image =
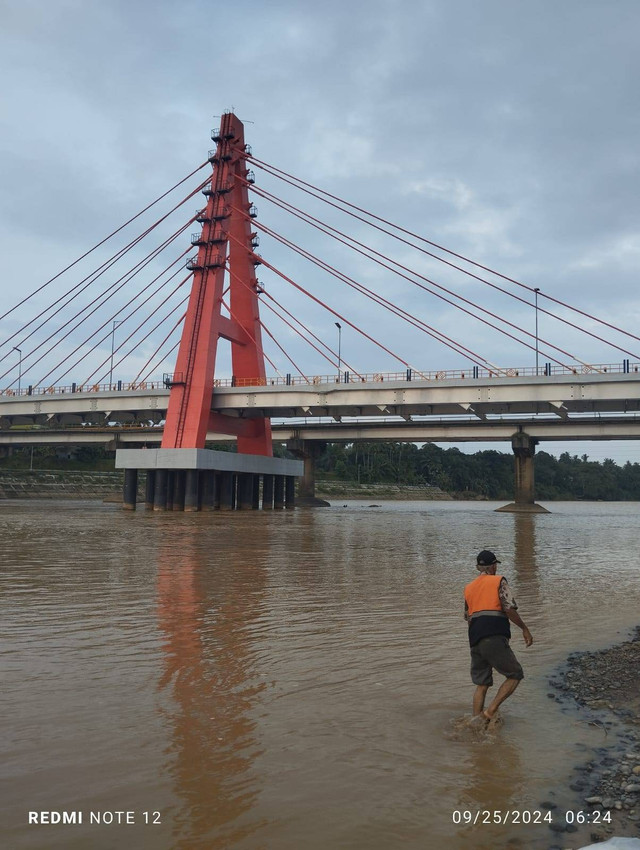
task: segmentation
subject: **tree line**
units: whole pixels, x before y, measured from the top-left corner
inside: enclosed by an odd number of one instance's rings
[[[317,460],[317,477],[363,483],[391,483],[415,486],[436,486],[458,498],[512,499],[514,490],[514,459],[513,454],[488,450],[466,455],[456,448],[443,449],[430,443],[419,446],[412,443],[388,442],[372,442],[347,444],[328,444]],[[640,500],[640,464],[627,462],[621,467],[609,458],[602,462],[590,461],[587,455],[578,456],[565,452],[558,458],[539,450],[535,457],[535,484],[536,498],[542,500]]]
[[[350,444],[327,444],[315,462],[317,478],[362,483],[390,483],[413,486],[435,486],[458,498],[512,499],[514,494],[514,459],[511,453],[488,450],[466,455],[456,448],[443,449],[430,443],[419,446],[414,443],[390,442],[362,442]],[[628,462],[621,467],[609,458],[601,462],[589,460],[587,455],[578,456],[565,452],[558,458],[539,450],[535,457],[535,493],[538,500],[640,500],[640,464]],[[5,456],[0,458],[0,468],[23,469],[64,469],[113,470],[115,454],[97,446],[58,447],[40,446],[32,448],[16,448],[5,451]],[[224,443],[208,446],[220,450],[235,450],[235,444]],[[283,447],[275,446],[273,452],[281,457],[287,454]]]

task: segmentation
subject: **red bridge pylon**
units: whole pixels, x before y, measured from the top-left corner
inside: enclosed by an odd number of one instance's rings
[[[253,249],[256,235],[251,229],[252,207],[247,193],[251,175],[246,166],[243,124],[233,113],[222,114],[220,129],[211,134],[218,147],[209,156],[214,169],[210,186],[202,192],[208,197],[206,208],[199,213],[197,220],[202,223],[202,232],[192,237],[193,244],[198,246],[197,256],[188,261],[188,267],[193,269],[193,282],[174,373],[168,381],[171,389],[162,444],[162,449],[185,448],[204,448],[207,431],[236,435],[238,453],[272,456],[271,421],[263,418],[242,419],[211,412],[218,341],[222,337],[231,343],[232,371],[239,384],[244,379],[266,379],[259,314],[258,285],[254,267],[260,262]],[[225,280],[228,274],[229,316],[222,314]]]

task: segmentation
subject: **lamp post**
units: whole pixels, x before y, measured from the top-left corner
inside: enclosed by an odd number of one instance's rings
[[[110,368],[109,379],[109,389],[111,389],[112,382],[113,368],[114,349],[115,331],[116,327],[125,320],[114,320],[112,323],[111,346]]]
[[[535,298],[535,339],[536,369],[536,376],[538,376],[539,349],[538,326],[538,294],[541,288],[534,288]]]
[[[21,390],[21,362],[22,358],[21,353],[21,349],[17,347],[13,347],[13,351],[14,350],[18,351],[19,355],[18,374],[18,393],[20,396]]]
[[[336,322],[335,321],[335,325],[338,329],[338,382],[342,381],[341,380],[341,331],[342,329],[340,323]]]

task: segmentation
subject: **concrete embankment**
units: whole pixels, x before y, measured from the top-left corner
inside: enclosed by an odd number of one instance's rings
[[[0,470],[0,499],[122,499],[123,474],[121,471],[113,472],[98,472],[55,470],[48,471],[44,470]]]

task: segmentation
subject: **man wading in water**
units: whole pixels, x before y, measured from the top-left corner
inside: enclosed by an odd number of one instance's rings
[[[530,646],[533,641],[531,634],[517,612],[516,602],[505,578],[495,573],[499,562],[494,553],[485,549],[478,554],[476,568],[482,574],[466,586],[464,591],[465,605],[465,617],[469,626],[469,641],[471,649],[471,678],[476,687],[473,699],[473,717],[482,717],[487,723],[494,717],[499,706],[514,692],[523,676],[523,670],[509,645],[511,635],[509,620],[521,628],[526,646]],[[484,710],[486,694],[493,683],[492,673],[493,668],[506,677],[488,708]]]

